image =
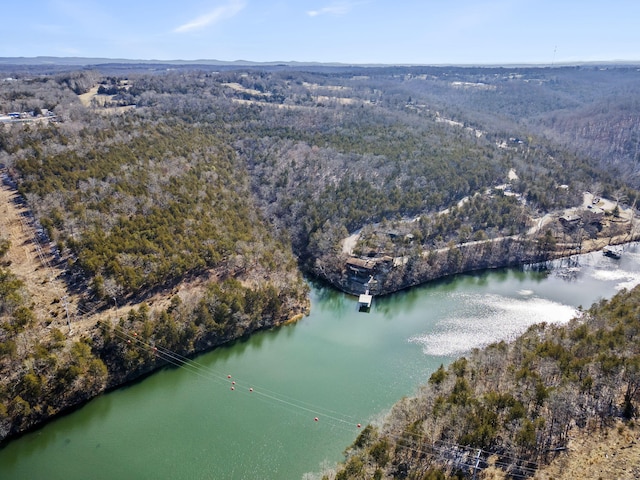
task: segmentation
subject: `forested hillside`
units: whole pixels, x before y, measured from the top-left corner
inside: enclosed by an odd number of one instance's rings
[[[76,93],[84,92],[74,77],[25,83],[27,91],[7,95],[61,103],[41,105],[44,110],[57,109],[55,116],[10,123],[1,128],[4,189],[17,189],[11,201],[22,209],[20,223],[2,232],[3,254],[8,254],[2,276],[4,285],[0,339],[1,348],[0,437],[12,436],[105,390],[172,361],[156,352],[156,345],[180,355],[191,355],[260,329],[278,325],[304,314],[308,309],[307,292],[286,236],[273,231],[253,203],[245,169],[235,154],[222,122],[198,123],[148,110],[145,115],[104,117],[79,103]],[[37,293],[31,276],[14,276],[12,261],[36,243],[49,291]],[[149,349],[125,342],[123,335],[134,334]],[[26,240],[10,236],[15,231],[26,235]],[[72,81],[79,91],[67,92]],[[57,287],[60,278],[66,289]]]
[[[188,355],[302,314],[308,307],[301,271],[324,278],[342,290],[357,292],[369,277],[375,294],[387,293],[435,278],[465,270],[540,261],[577,252],[591,240],[627,241],[637,236],[634,212],[640,180],[637,170],[638,117],[632,106],[640,97],[638,72],[635,68],[547,68],[309,67],[228,68],[110,65],[70,72],[4,67],[0,88],[0,157],[4,184],[20,207],[26,243],[13,243],[10,234],[0,234],[15,251],[35,243],[51,279],[64,284],[38,297],[28,279],[17,277],[5,258],[7,294],[2,311],[2,436],[16,433],[99,392],[162,365],[163,359],[123,346],[122,331],[140,333],[148,346],[162,345]],[[585,190],[593,197],[595,211],[584,208]],[[353,248],[344,248],[345,238],[355,233]]]
[[[527,478],[559,455],[574,455],[580,452],[567,450],[569,439],[583,431],[593,436],[621,420],[637,439],[636,420],[640,403],[640,345],[639,341],[640,287],[590,307],[566,326],[535,325],[513,343],[498,343],[459,359],[446,368],[439,368],[415,397],[401,400],[390,412],[383,425],[366,427],[349,450],[346,463],[334,478],[405,478],[426,479],[467,478],[485,469],[500,478]],[[639,464],[619,465],[615,478],[636,478],[640,473]],[[597,478],[597,472],[585,471],[583,477]]]

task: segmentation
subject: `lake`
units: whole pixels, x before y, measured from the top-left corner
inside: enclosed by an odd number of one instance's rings
[[[0,452],[0,477],[4,479],[287,479],[314,478],[342,459],[342,453],[367,423],[380,421],[391,406],[403,396],[411,395],[439,366],[491,342],[512,339],[534,322],[564,323],[576,314],[576,309],[640,283],[640,251],[637,244],[627,245],[621,260],[610,259],[597,252],[555,262],[549,269],[504,269],[457,276],[382,298],[375,298],[369,313],[357,311],[357,298],[311,282],[312,313],[298,323],[263,332],[202,355],[182,367],[165,368],[139,382],[97,398],[80,409],[8,444]]]

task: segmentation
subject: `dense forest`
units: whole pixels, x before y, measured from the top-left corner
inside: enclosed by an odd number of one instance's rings
[[[382,426],[367,426],[348,450],[347,460],[335,479],[376,478],[444,479],[470,477],[485,469],[501,471],[509,478],[527,478],[566,449],[571,434],[578,430],[594,433],[621,420],[631,429],[637,428],[636,420],[640,405],[640,358],[638,321],[640,305],[640,288],[636,287],[592,306],[565,326],[535,325],[513,343],[499,342],[455,361],[448,368],[440,367],[415,397],[404,399],[394,406]],[[631,479],[640,474],[639,466],[628,465]]]
[[[301,271],[325,279],[344,291],[357,292],[371,273],[378,293],[387,293],[459,271],[542,261],[580,251],[587,241],[600,238],[623,241],[635,238],[633,215],[624,223],[619,212],[634,212],[640,186],[638,166],[640,79],[636,67],[491,68],[417,67],[252,67],[104,65],[74,70],[3,65],[0,86],[0,157],[4,186],[14,192],[34,237],[67,290],[48,300],[57,307],[39,305],[26,282],[14,274],[7,256],[0,272],[3,292],[0,313],[0,438],[11,436],[98,393],[164,364],[152,350],[143,354],[122,344],[122,331],[137,331],[150,346],[160,345],[190,355],[254,331],[283,323],[309,309]],[[597,213],[584,210],[568,228],[558,220],[562,213],[583,206],[585,192],[615,201],[615,208]],[[79,328],[67,333],[61,316],[70,310]],[[1,231],[3,256],[10,254],[11,237]],[[184,284],[197,285],[197,295],[179,295]],[[344,239],[357,233],[352,250],[344,249]],[[552,212],[557,216],[541,229],[539,220]],[[369,261],[376,265],[374,270],[359,267]],[[148,306],[161,295],[160,308]]]

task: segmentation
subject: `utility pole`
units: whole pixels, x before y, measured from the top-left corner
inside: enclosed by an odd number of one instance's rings
[[[118,305],[117,301],[116,296],[113,296],[112,298],[114,302],[115,307],[114,314],[114,319],[117,324],[118,318]]]
[[[63,301],[66,314],[67,322],[69,330],[69,334],[73,333],[72,332],[69,313],[68,308],[67,300],[67,296],[65,296],[62,298],[62,302]]]
[[[474,465],[474,470],[472,480],[476,480],[477,476],[477,473],[479,465],[480,459],[481,449],[479,449],[477,453],[475,467]]]

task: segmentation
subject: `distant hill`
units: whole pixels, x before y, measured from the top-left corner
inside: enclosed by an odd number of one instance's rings
[[[276,60],[260,62],[240,59],[232,61],[209,59],[184,60],[180,59],[136,59],[93,57],[71,57],[37,56],[35,57],[0,57],[0,65],[49,65],[82,66],[113,64],[178,65],[212,65],[241,67],[246,66],[278,66],[299,67],[303,66],[330,67],[378,67],[401,66],[420,66],[420,64],[348,64],[337,62],[309,62]],[[621,60],[606,62],[577,62],[551,65],[547,64],[467,64],[463,65],[449,64],[440,64],[431,66],[452,67],[485,67],[489,68],[500,67],[514,68],[537,67],[544,68],[570,66],[619,66],[640,65],[640,61],[625,61]]]
[[[111,58],[87,57],[61,57],[39,56],[37,57],[0,57],[0,64],[11,65],[55,65],[82,66],[108,64],[168,64],[183,65],[188,64],[192,65],[196,64],[219,65],[247,65],[256,63],[241,61],[229,62],[213,60],[195,60],[191,61],[181,60],[154,60]]]
[[[208,65],[231,66],[241,67],[242,66],[348,66],[348,64],[334,63],[283,61],[257,62],[244,60],[226,61],[211,59],[181,60],[139,59],[108,58],[92,57],[64,57],[39,56],[35,57],[0,57],[0,65],[38,65],[42,66],[51,65],[78,66],[85,66],[111,64],[138,65],[142,64],[147,65]]]
[[[54,57],[42,56],[40,57],[0,57],[0,70],[4,75],[39,74],[51,74],[63,72],[68,72],[80,69],[93,69],[109,75],[128,72],[133,73],[153,72],[175,70],[188,70],[223,71],[242,69],[259,69],[263,71],[269,71],[287,69],[311,69],[315,71],[323,71],[341,69],[375,67],[377,65],[362,65],[354,66],[336,63],[293,62],[289,61],[255,62],[242,60],[230,61],[222,61],[210,59],[186,60],[161,60],[96,58],[88,57]]]
[[[122,342],[123,331],[142,332],[144,340],[189,355],[304,314],[309,304],[301,271],[341,286],[374,279],[387,293],[444,275],[471,269],[538,261],[575,252],[596,238],[629,240],[639,231],[623,217],[640,199],[637,170],[640,81],[636,68],[593,66],[504,68],[500,67],[366,66],[186,62],[161,64],[134,60],[44,57],[0,60],[0,113],[4,113],[0,130],[0,163],[6,188],[6,208],[17,208],[13,223],[0,231],[0,284],[0,372],[0,438],[16,434],[100,392],[164,364],[152,351],[137,352]],[[24,262],[24,244],[34,247],[31,256],[56,267],[41,278],[44,264]],[[607,201],[584,202],[585,192]],[[71,330],[66,310],[77,317]],[[345,249],[344,239],[359,237]],[[557,214],[579,208],[574,215]]]

